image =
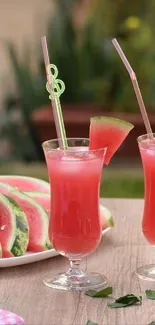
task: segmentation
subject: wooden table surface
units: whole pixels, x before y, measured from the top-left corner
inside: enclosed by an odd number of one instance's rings
[[[155,319],[155,301],[148,300],[145,295],[145,289],[150,288],[155,288],[155,283],[138,280],[134,274],[136,267],[143,264],[155,262],[155,248],[151,247],[145,240],[141,231],[141,220],[143,208],[143,200],[109,199],[102,199],[101,202],[106,206],[110,208],[115,218],[116,226],[103,237],[100,245],[96,251],[87,258],[87,269],[93,271],[97,271],[106,275],[108,279],[109,285],[113,287],[113,298],[95,299],[88,297],[82,292],[60,292],[47,287],[43,284],[42,280],[46,274],[50,272],[54,275],[67,269],[68,263],[64,257],[59,256],[43,261],[27,265],[4,269],[0,269],[0,307],[17,313],[23,317],[26,325],[85,325],[89,319],[101,325],[147,325]],[[115,298],[130,293],[134,293],[143,297],[143,302],[142,306],[132,306],[127,308],[117,309],[111,309],[107,307],[107,302],[111,301]],[[84,269],[86,265],[86,259],[80,264]]]

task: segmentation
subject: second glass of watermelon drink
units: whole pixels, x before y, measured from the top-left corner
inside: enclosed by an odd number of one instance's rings
[[[155,246],[155,143],[154,139],[149,138],[151,136],[147,134],[139,137],[138,138],[138,144],[142,161],[144,173],[145,185],[145,196],[144,209],[142,223],[142,227],[143,233],[146,239],[151,245]],[[155,264],[150,264],[152,265],[147,265],[140,267],[136,270],[136,274],[140,279],[155,281]],[[153,134],[153,136],[155,139],[155,134]]]
[[[92,273],[88,274],[82,271],[79,267],[81,259],[94,251],[98,247],[102,234],[99,216],[99,193],[102,170],[104,159],[106,152],[106,148],[94,150],[89,150],[89,139],[75,139],[71,138],[67,139],[68,145],[67,151],[60,150],[58,140],[50,140],[43,143],[43,148],[45,155],[51,187],[51,210],[49,230],[50,238],[54,248],[62,255],[68,258],[70,263],[70,268],[66,273],[60,274],[53,278],[53,275],[46,276],[44,282],[47,286],[59,289],[68,290],[72,289],[77,290],[84,290],[102,287],[107,284],[106,277],[97,273]]]

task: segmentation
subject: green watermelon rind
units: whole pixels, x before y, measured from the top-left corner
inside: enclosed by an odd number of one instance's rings
[[[104,213],[104,218],[106,222],[106,225],[109,227],[114,227],[115,224],[114,221],[112,214],[110,210],[104,206],[100,204],[100,213]]]
[[[25,213],[24,212],[17,203],[13,199],[8,196],[6,196],[12,205],[16,216],[16,237],[13,245],[11,251],[14,256],[17,256],[24,255],[27,249],[29,240],[29,227],[27,218]],[[19,253],[20,251],[20,255]]]
[[[25,214],[17,203],[11,198],[6,195],[0,194],[0,201],[7,209],[10,213],[10,217],[12,218],[12,223],[13,227],[12,236],[9,238],[7,246],[5,249],[6,251],[11,252],[14,257],[15,255],[15,257],[24,255],[27,249],[29,238],[29,228],[27,219]]]
[[[29,180],[39,185],[42,185],[47,191],[48,193],[50,190],[50,184],[47,182],[41,179],[33,177],[28,176],[14,175],[0,175],[0,182],[2,182],[7,183],[7,179],[11,179],[10,178],[16,179],[17,178],[22,180],[23,179]],[[6,180],[1,181],[1,179],[2,179],[5,178]],[[13,185],[7,184],[11,186]]]
[[[16,187],[13,186],[7,183],[3,182],[0,181],[0,190],[1,192],[1,187],[5,189],[9,192],[17,189],[16,188]]]
[[[24,191],[22,192],[29,196],[33,198],[37,197],[38,196],[42,197],[43,198],[50,198],[50,193],[45,192],[33,191]]]
[[[23,192],[21,191],[15,190],[11,192],[13,193],[11,194],[16,195],[20,198],[26,201],[31,203],[31,204],[35,206],[35,207],[38,211],[38,213],[42,220],[42,226],[43,224],[42,233],[42,238],[40,238],[40,243],[38,243],[38,245],[40,244],[41,245],[47,250],[51,249],[52,247],[48,234],[49,224],[49,219],[47,211],[43,208],[43,206],[34,199]]]
[[[7,183],[3,182],[0,181],[0,192],[1,194],[5,195],[9,195],[7,194],[11,192],[13,191],[18,189],[17,188]],[[4,188],[5,192],[3,192],[3,190]],[[5,193],[6,191],[8,193],[6,194]]]
[[[91,117],[90,119],[91,123],[91,125],[95,123],[97,123],[98,125],[98,123],[102,125],[102,122],[104,126],[106,122],[107,126],[109,124],[111,126],[117,126],[121,127],[121,129],[127,130],[131,130],[135,127],[134,126],[132,123],[116,118],[112,117],[96,116],[95,117]]]

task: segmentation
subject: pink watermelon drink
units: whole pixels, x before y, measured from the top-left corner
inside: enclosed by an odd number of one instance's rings
[[[78,290],[85,290],[99,288],[107,284],[107,280],[105,276],[95,273],[86,274],[80,270],[79,263],[82,257],[89,254],[95,250],[100,242],[101,234],[101,227],[99,205],[99,190],[104,158],[108,164],[111,158],[123,141],[133,127],[133,125],[127,122],[122,123],[122,121],[109,118],[107,124],[107,119],[102,117],[91,119],[90,132],[90,144],[88,139],[67,139],[67,150],[60,150],[58,140],[54,140],[46,141],[43,146],[47,164],[51,188],[51,211],[49,231],[51,241],[56,249],[61,254],[69,258],[70,264],[70,268],[68,272],[59,275],[54,278],[50,275],[45,278],[44,283],[48,286],[53,288],[67,290],[71,289]],[[112,227],[110,213],[106,211],[106,218]],[[111,133],[112,126],[115,130],[112,135],[120,134],[120,136],[114,137],[112,142]],[[103,140],[99,142],[101,136]],[[106,138],[103,137],[106,133]],[[109,138],[107,135],[109,131]]]
[[[59,150],[45,150],[44,148],[47,163],[52,195],[51,198],[51,214],[49,230],[51,240],[57,251],[70,258],[81,257],[90,253],[96,249],[100,241],[101,235],[101,228],[99,214],[99,189],[103,162],[106,149],[104,149],[89,151],[87,146],[84,147],[84,143],[88,145],[88,140],[76,140],[76,147],[72,147],[68,149],[67,153],[62,152]],[[56,141],[50,141],[50,144],[56,144]],[[83,144],[82,147],[77,144]]]
[[[154,204],[155,196],[155,142],[149,139],[147,135],[146,135],[138,137],[138,141],[139,147],[142,160],[144,173],[145,181],[145,201],[143,217],[142,226],[143,232],[145,237],[148,241],[150,244],[155,245],[155,202]]]

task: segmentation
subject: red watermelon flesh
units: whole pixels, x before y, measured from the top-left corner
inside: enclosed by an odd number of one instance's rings
[[[15,187],[19,190],[22,191],[31,191],[48,192],[49,194],[50,190],[50,186],[49,183],[43,180],[37,178],[24,176],[8,175],[1,175],[0,178],[0,182],[3,182]]]
[[[38,202],[43,205],[44,209],[48,212],[49,215],[50,211],[50,194],[48,193],[38,192],[34,192],[28,191],[24,193],[31,197],[35,199]]]
[[[134,126],[130,123],[119,119],[107,117],[100,116],[98,117],[93,117],[91,118],[90,127],[90,137],[89,135],[90,144],[89,146],[90,150],[101,149],[107,147],[107,150],[104,162],[107,166],[108,165],[112,157],[125,139]]]

